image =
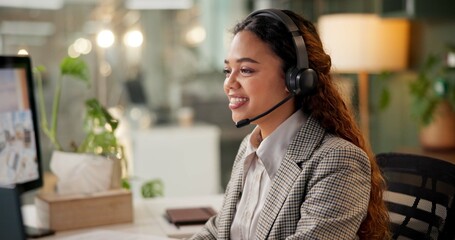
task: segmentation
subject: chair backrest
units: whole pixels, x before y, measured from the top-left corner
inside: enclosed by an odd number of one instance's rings
[[[445,161],[425,156],[401,153],[381,153],[376,156],[379,165],[385,177],[387,184],[387,189],[384,198],[389,210],[393,239],[403,236],[412,239],[440,239],[455,240],[455,165]]]

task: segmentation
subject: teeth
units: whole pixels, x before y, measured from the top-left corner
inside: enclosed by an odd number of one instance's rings
[[[230,98],[230,103],[235,104],[235,103],[244,102],[248,101],[248,98]]]

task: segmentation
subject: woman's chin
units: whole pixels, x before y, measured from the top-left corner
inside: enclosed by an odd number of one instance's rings
[[[236,123],[242,120],[247,119],[247,117],[238,115],[234,115],[233,113],[232,118],[233,122]]]

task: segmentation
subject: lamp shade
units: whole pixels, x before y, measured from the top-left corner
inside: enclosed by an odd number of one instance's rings
[[[382,19],[378,16],[374,14],[333,14],[321,16],[318,20],[318,30],[326,52],[331,56],[333,68],[335,72],[345,73],[362,72],[378,72],[386,70],[391,71],[402,70],[406,68],[408,63],[409,21],[402,19]]]

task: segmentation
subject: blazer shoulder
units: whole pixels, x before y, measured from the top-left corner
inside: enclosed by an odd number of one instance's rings
[[[324,138],[319,148],[315,151],[314,157],[326,159],[329,158],[329,159],[336,158],[338,163],[342,164],[342,162],[352,164],[354,161],[362,165],[369,165],[369,160],[368,156],[364,150],[352,143],[340,137],[331,134],[327,134]]]

